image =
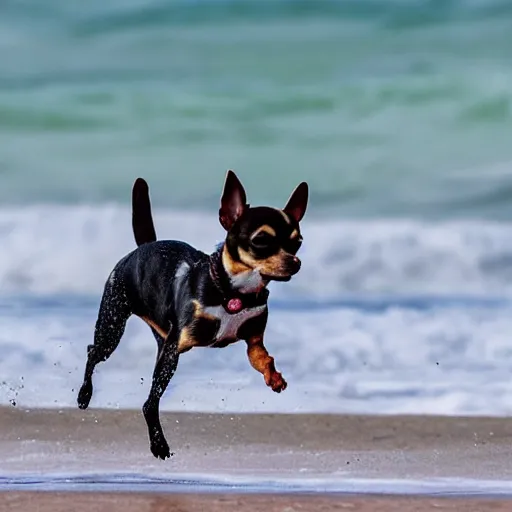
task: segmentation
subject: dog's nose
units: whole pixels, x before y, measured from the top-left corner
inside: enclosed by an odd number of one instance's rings
[[[298,257],[294,256],[292,256],[292,257],[289,264],[290,271],[292,274],[296,274],[300,269],[301,267],[301,261]]]

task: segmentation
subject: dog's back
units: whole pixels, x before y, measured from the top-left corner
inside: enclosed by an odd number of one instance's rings
[[[180,266],[186,264],[188,268],[192,268],[203,260],[207,261],[208,256],[185,242],[170,240],[146,242],[133,251],[119,262],[110,275],[122,280],[133,309],[133,313],[139,316],[145,316],[151,310],[162,308],[162,316],[169,305],[169,293],[180,274]]]

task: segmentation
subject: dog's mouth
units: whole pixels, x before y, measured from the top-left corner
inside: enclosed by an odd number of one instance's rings
[[[264,267],[259,270],[261,278],[265,280],[270,281],[286,282],[290,281],[293,276],[298,273],[301,267],[301,263],[299,259],[295,257],[290,257],[278,267],[274,269],[268,266],[266,268]],[[268,270],[272,273],[265,273],[264,270]]]
[[[262,278],[263,279],[269,281],[287,282],[290,281],[292,276],[291,275],[283,276],[273,276],[264,274],[260,274]]]

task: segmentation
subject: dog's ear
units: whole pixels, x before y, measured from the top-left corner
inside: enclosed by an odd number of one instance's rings
[[[149,188],[147,183],[143,178],[138,178],[133,185],[132,194],[132,228],[137,246],[147,243],[156,241],[157,239],[152,217],[151,206],[149,194]]]
[[[300,222],[304,216],[307,208],[309,192],[308,184],[305,182],[301,182],[295,189],[292,193],[286,205],[283,210],[286,213],[296,220],[298,222]]]
[[[229,231],[238,218],[242,217],[241,216],[248,207],[245,190],[238,178],[232,170],[228,170],[227,173],[221,201],[221,206],[219,210],[219,221],[226,231]]]

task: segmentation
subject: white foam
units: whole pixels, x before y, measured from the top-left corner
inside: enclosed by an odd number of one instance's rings
[[[472,222],[428,223],[412,221],[308,221],[303,225],[304,245],[300,253],[303,264],[301,271],[290,283],[272,283],[272,297],[301,297],[315,298],[338,297],[342,294],[431,294],[512,295],[512,224]],[[67,293],[98,296],[115,263],[135,247],[131,229],[131,217],[128,209],[112,205],[97,207],[87,206],[75,207],[33,206],[16,209],[0,209],[0,294],[44,294]],[[155,212],[155,222],[158,236],[162,239],[182,239],[209,253],[224,234],[214,215],[160,210]]]
[[[381,311],[332,308],[328,311],[308,312],[271,311],[265,343],[290,386],[284,393],[276,394],[266,387],[262,377],[249,364],[243,342],[223,349],[194,349],[181,357],[178,369],[162,402],[162,409],[222,412],[320,412],[458,414],[510,415],[512,411],[512,342],[512,308],[438,308],[419,310],[392,307]],[[13,399],[20,407],[75,407],[77,391],[81,383],[87,348],[92,339],[96,309],[90,307],[82,310],[62,308],[32,314],[25,309],[22,315],[5,314],[1,316],[0,345],[2,349],[2,384],[0,388],[0,403],[7,404]],[[120,347],[108,361],[99,365],[94,377],[95,390],[90,407],[140,408],[147,396],[156,352],[156,344],[147,326],[139,319],[131,319]]]
[[[430,224],[410,221],[355,221],[323,222],[312,219],[304,224],[303,268],[290,283],[272,284],[267,346],[290,386],[280,395],[271,392],[248,363],[243,343],[223,349],[195,349],[183,356],[161,408],[165,409],[219,411],[434,413],[506,415],[512,413],[512,341],[512,302],[488,301],[493,297],[512,297],[512,224],[470,222]],[[0,404],[16,401],[17,406],[75,407],[76,394],[81,382],[87,346],[91,341],[102,287],[117,260],[134,248],[129,209],[113,206],[68,207],[43,206],[0,210],[0,346],[2,353],[0,380]],[[157,346],[144,323],[132,319],[119,349],[107,363],[99,365],[91,407],[139,408],[147,396]],[[183,239],[204,250],[211,250],[224,234],[213,215],[157,210],[155,220],[158,237]],[[344,303],[331,300],[327,307],[291,306],[295,299],[344,299]],[[34,301],[34,295],[54,296],[62,293],[60,302]],[[450,305],[429,295],[462,298]],[[479,295],[488,305],[470,304],[469,295]],[[417,297],[416,303],[397,300],[396,295]],[[379,308],[371,305],[379,297]]]

